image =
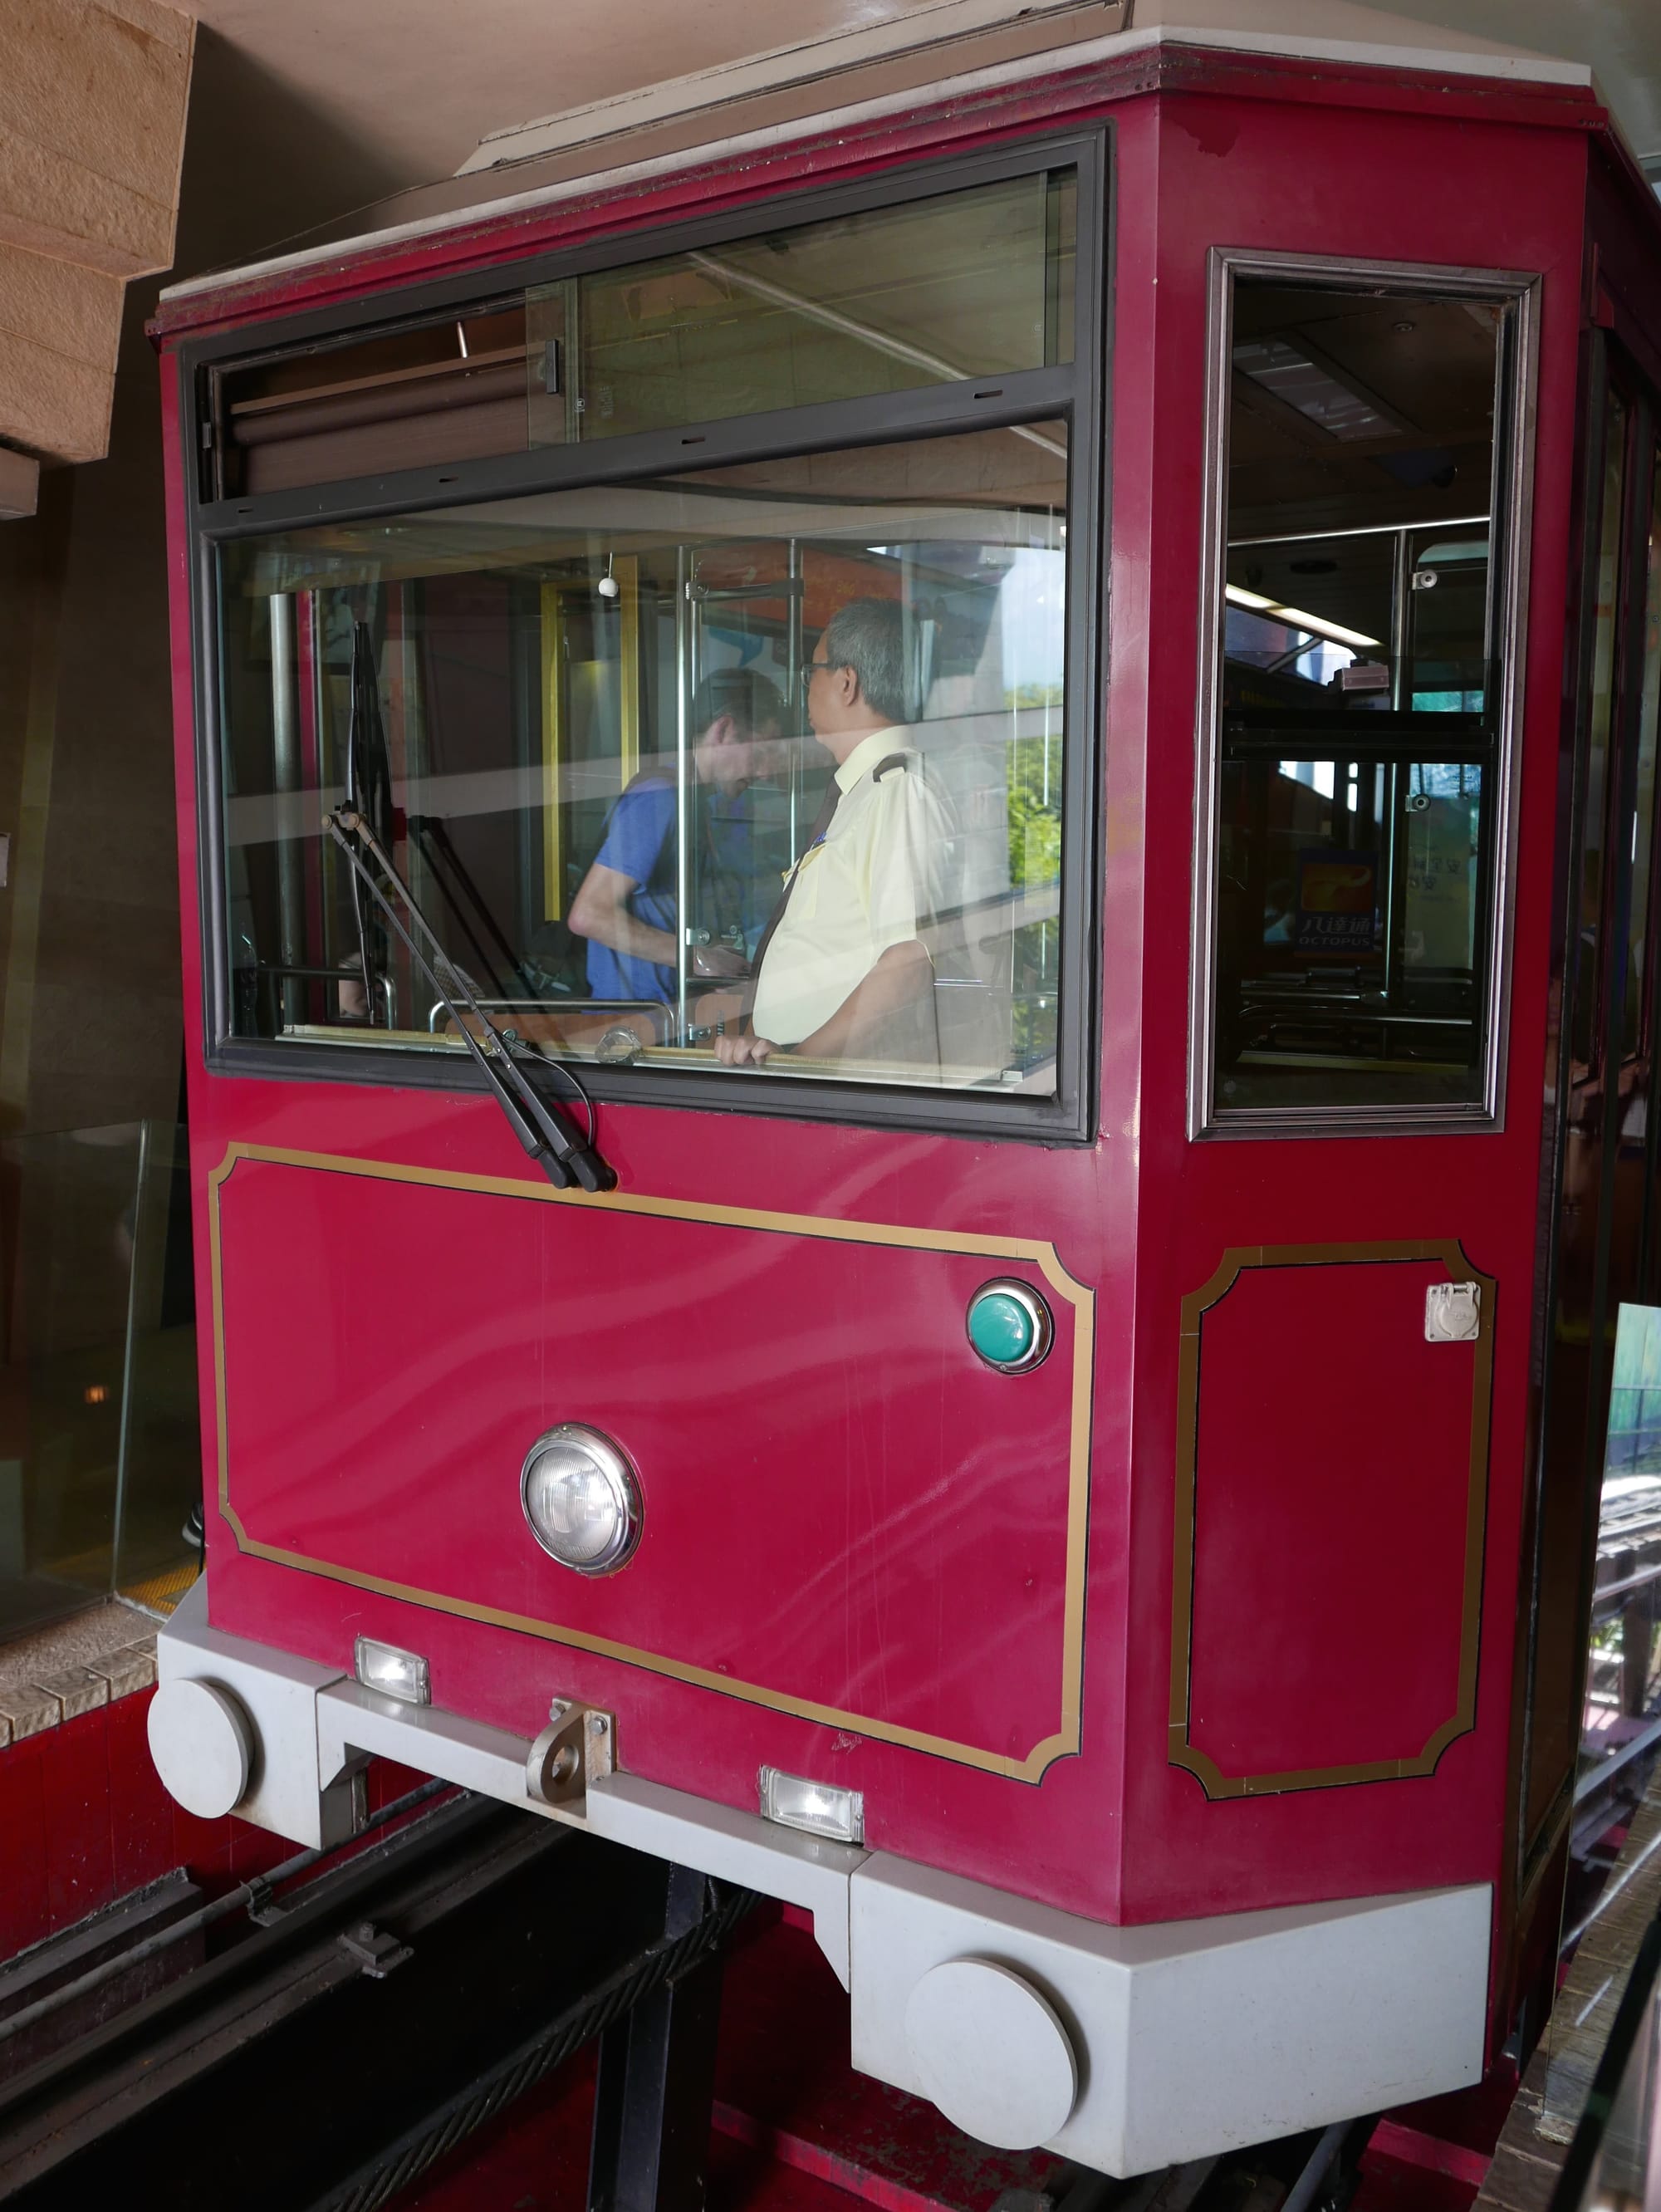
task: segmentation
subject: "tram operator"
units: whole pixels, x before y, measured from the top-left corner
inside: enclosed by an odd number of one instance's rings
[[[927,779],[921,754],[906,741],[906,690],[902,607],[894,601],[864,599],[848,602],[831,617],[804,672],[809,722],[836,766],[826,801],[760,944],[750,1021],[743,1033],[716,1038],[717,1056],[726,1065],[759,1064],[784,1049],[824,1060],[856,1054],[909,1059],[931,1056],[932,966],[921,932],[945,904],[943,880],[954,830],[947,801]]]
[[[744,946],[714,942],[692,952],[692,974],[708,978],[746,975],[769,908],[771,860],[752,805],[744,803],[751,784],[771,767],[784,720],[784,701],[775,685],[756,671],[729,668],[706,678],[694,694],[689,714],[694,787],[690,821],[698,849],[697,877]],[[601,847],[573,900],[567,923],[573,933],[588,939],[586,970],[590,991],[597,998],[673,1002],[676,980],[676,884],[678,799],[674,775],[655,769],[644,771],[626,787],[611,812]]]

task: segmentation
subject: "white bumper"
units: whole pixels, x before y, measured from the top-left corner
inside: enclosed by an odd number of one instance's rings
[[[530,1741],[435,1708],[410,1706],[365,1690],[349,1676],[208,1626],[204,1583],[198,1582],[161,1635],[150,1740],[164,1780],[197,1810],[227,1771],[246,1783],[227,1810],[308,1846],[343,1841],[352,1828],[352,1774],[376,1753],[532,1812],[802,1907],[852,2001],[852,2063],[864,2072],[931,2099],[972,2132],[1017,2148],[1037,2144],[1112,2175],[1135,2174],[1471,2084],[1482,2077],[1491,1903],[1487,1885],[1121,1929],[1099,1924],[880,1852],[825,1843],[624,1772],[602,1774],[564,1806],[537,1802],[526,1783]],[[170,1685],[209,1684],[246,1739],[246,1760],[218,1759],[199,1735],[209,1701],[169,1692]]]

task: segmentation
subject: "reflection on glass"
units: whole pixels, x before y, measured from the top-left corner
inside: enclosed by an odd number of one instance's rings
[[[1483,818],[1483,770],[1476,762],[1397,758],[1357,750],[1343,756],[1224,762],[1219,822],[1222,900],[1219,922],[1219,981],[1225,986],[1218,1043],[1228,1066],[1220,1085],[1223,1103],[1320,1103],[1331,1097],[1334,1074],[1391,1077],[1423,1097],[1468,1096],[1475,1015],[1471,988],[1482,899],[1478,869]]]
[[[10,1297],[0,1376],[0,1638],[74,1612],[117,1590],[163,1604],[190,1580],[196,1561],[179,1529],[201,1490],[188,1170],[184,1131],[167,1124],[141,1123],[7,1139],[0,1147],[0,1234],[10,1260]]]
[[[1065,428],[1050,422],[565,491],[242,542],[222,555],[227,866],[234,1030],[243,1035],[459,1050],[445,1011],[385,933],[362,927],[320,819],[345,791],[349,761],[385,787],[395,860],[478,998],[528,1045],[553,1056],[712,1069],[744,1040],[765,1037],[773,1073],[1053,1091],[1064,744]]]
[[[1646,951],[1650,899],[1658,742],[1661,742],[1661,467],[1658,464],[1652,480],[1646,561],[1642,667],[1632,842],[1633,864],[1628,933],[1628,964],[1624,1018],[1623,1058],[1638,1054],[1647,1035]]]
[[[1622,1304],[1618,1313],[1597,1540],[1597,1566],[1582,1745],[1583,1771],[1606,1766],[1638,1736],[1655,1705],[1661,1705],[1661,1682],[1655,1682],[1656,1585],[1661,1582],[1661,1309]]]
[[[1489,515],[1502,310],[1478,301],[1355,294],[1242,278],[1235,285],[1219,692],[1222,733],[1216,815],[1215,1109],[1469,1103],[1482,1095],[1482,1002],[1492,866],[1495,711]]]
[[[1570,1120],[1577,1125],[1585,1120],[1585,1085],[1594,1071],[1602,982],[1605,843],[1615,691],[1618,582],[1626,511],[1624,499],[1628,412],[1619,393],[1610,391],[1606,405],[1602,519],[1597,568],[1579,896],[1579,925],[1573,1001]]]
[[[1562,2140],[1573,2124],[1573,2142],[1547,2212],[1649,2212],[1661,2192],[1661,1921],[1651,1920],[1642,1929],[1629,1967],[1618,1964],[1611,1973],[1600,1958],[1588,1981],[1587,1998],[1570,2029],[1558,2030],[1561,1999],[1551,2021],[1554,2038],[1562,2032],[1566,2048],[1561,2059],[1554,2050],[1543,2103],[1554,2138]],[[1600,2030],[1608,2038],[1590,2086],[1587,2079]]]
[[[1650,1790],[1661,1742],[1661,1666],[1658,1666],[1658,1592],[1661,1589],[1661,1308],[1620,1303],[1617,1316],[1595,1552],[1595,1571],[1573,1796],[1574,1811],[1563,1940],[1566,1949],[1578,1939],[1625,1885],[1607,1882],[1611,1861]]]
[[[534,289],[527,296],[532,444],[599,438],[1043,367],[1071,359],[1076,186],[1073,171],[1034,174],[794,228]]]
[[[675,427],[1058,365],[1073,360],[1077,173],[1069,169],[1016,177],[810,223],[531,288],[431,319],[211,372],[215,433],[208,462],[212,496],[242,495]]]

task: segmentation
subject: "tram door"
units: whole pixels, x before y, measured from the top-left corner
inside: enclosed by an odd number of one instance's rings
[[[1519,1875],[1521,1905],[1567,1840],[1571,1867],[1563,1936],[1576,1935],[1600,1836],[1620,1817],[1621,1800],[1648,1778],[1644,1754],[1661,1746],[1661,1669],[1656,1656],[1656,1578],[1661,1576],[1661,1471],[1645,1478],[1603,1468],[1614,1351],[1622,1307],[1653,1302],[1661,1293],[1656,1205],[1657,1119],[1652,1105],[1656,1019],[1658,720],[1661,720],[1661,412],[1655,393],[1598,337],[1585,457],[1581,631],[1573,808],[1553,1056],[1558,1155],[1537,1340],[1543,1350],[1538,1419],[1538,1486],[1529,1673]]]

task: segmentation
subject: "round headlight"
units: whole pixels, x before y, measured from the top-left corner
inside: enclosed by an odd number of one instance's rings
[[[586,1575],[605,1574],[624,1565],[639,1541],[642,1514],[639,1485],[632,1467],[618,1446],[601,1432],[583,1424],[565,1424],[546,1433],[532,1446],[522,1469],[521,1494],[525,1517],[540,1546],[559,1563]]]

